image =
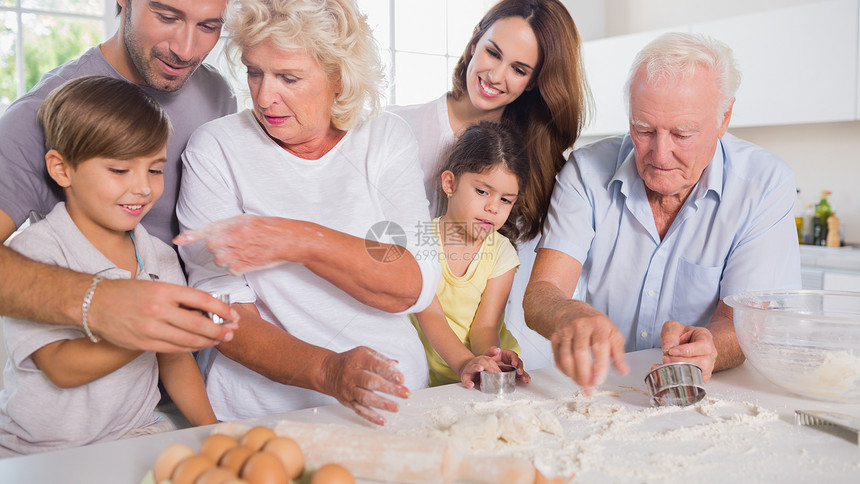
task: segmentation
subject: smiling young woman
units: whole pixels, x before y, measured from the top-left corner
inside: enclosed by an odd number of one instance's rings
[[[476,27],[454,70],[452,90],[431,103],[408,106],[393,106],[388,108],[408,121],[419,140],[420,158],[432,216],[444,212],[444,199],[437,182],[444,155],[466,128],[483,120],[510,122],[523,136],[530,161],[531,182],[520,198],[524,239],[532,239],[539,234],[549,203],[555,176],[565,162],[564,151],[573,146],[585,121],[591,102],[580,53],[581,40],[573,20],[563,4],[557,0],[502,0],[487,12]]]

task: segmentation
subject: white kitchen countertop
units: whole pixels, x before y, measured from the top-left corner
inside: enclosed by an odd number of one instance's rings
[[[424,436],[443,408],[448,419],[512,408],[545,408],[563,423],[564,436],[544,433],[522,448],[501,443],[498,452],[538,458],[544,466],[562,463],[578,472],[574,482],[663,482],[668,479],[697,482],[803,482],[860,483],[860,446],[818,429],[794,426],[794,409],[839,411],[860,418],[860,406],[818,401],[795,396],[769,383],[748,364],[715,375],[706,385],[708,394],[704,403],[694,407],[651,409],[643,380],[651,364],[660,361],[660,350],[646,350],[626,355],[632,370],[626,377],[612,373],[593,398],[578,395],[578,387],[553,367],[533,371],[531,385],[518,385],[516,393],[501,399],[456,384],[418,391],[402,403],[398,414],[386,414],[387,426],[375,431]],[[7,484],[74,483],[138,484],[151,468],[159,452],[172,442],[184,442],[196,450],[212,428],[201,427],[60,451],[0,460],[0,481]],[[273,425],[281,419],[316,424],[339,424],[367,429],[372,428],[340,404],[253,420],[247,423]]]
[[[829,247],[805,245],[800,245],[801,265],[804,267],[813,268],[843,270],[848,271],[860,271],[860,250],[852,246],[834,247]]]

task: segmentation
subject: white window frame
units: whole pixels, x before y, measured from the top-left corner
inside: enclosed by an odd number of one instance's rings
[[[465,46],[465,42],[461,45],[450,47],[454,50],[447,49],[444,55],[436,52],[426,52],[414,50],[399,49],[396,40],[397,36],[396,11],[398,2],[394,0],[389,0],[388,52],[389,56],[386,60],[390,67],[386,73],[386,78],[389,83],[387,96],[389,104],[397,104],[401,101],[397,100],[396,87],[396,75],[398,66],[396,60],[398,53],[427,55],[444,59],[444,63],[447,67],[446,77],[447,81],[447,91],[451,88],[451,78],[454,63],[458,60]],[[438,8],[446,9],[446,19],[447,17],[448,2],[442,1],[438,3]],[[450,24],[438,27],[445,30],[445,36],[447,37]],[[428,101],[439,96],[443,92],[437,92]],[[488,10],[490,5],[485,1],[484,11]],[[362,9],[362,0],[357,0],[358,6]]]
[[[113,35],[118,27],[119,19],[115,14],[116,0],[103,0],[103,15],[79,14],[71,12],[61,12],[48,9],[21,8],[21,0],[15,0],[15,6],[0,6],[0,11],[16,13],[17,27],[15,43],[16,53],[16,99],[26,93],[24,66],[24,49],[23,42],[24,32],[21,15],[26,14],[53,15],[60,17],[103,21],[103,41]],[[398,2],[394,0],[389,0],[389,36],[388,40],[389,46],[386,62],[390,66],[386,76],[389,82],[388,89],[388,102],[397,103],[396,94],[395,75],[397,71],[397,65],[396,60],[398,53],[425,54],[436,56],[445,59],[445,64],[449,67],[447,77],[451,77],[450,67],[459,56],[461,51],[448,52],[444,55],[436,53],[429,53],[398,49],[396,42],[396,34],[397,30],[395,10]],[[447,2],[440,2],[439,7],[447,9]],[[230,72],[222,72],[225,76],[230,77]],[[357,0],[360,9],[362,5],[361,0]],[[236,80],[244,85],[244,79]],[[450,87],[450,78],[447,83]]]
[[[102,40],[106,39],[113,34],[117,23],[115,19],[115,0],[104,0],[103,15],[83,14],[65,11],[57,11],[45,8],[23,8],[21,0],[15,0],[14,6],[0,6],[0,12],[10,12],[15,14],[17,26],[15,34],[15,51],[16,99],[26,94],[24,46],[24,28],[22,17],[25,14],[47,15],[66,18],[80,19],[102,21],[104,26]]]

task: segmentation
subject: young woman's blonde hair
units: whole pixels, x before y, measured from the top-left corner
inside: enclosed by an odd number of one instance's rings
[[[574,22],[564,5],[559,0],[502,0],[491,8],[480,21],[455,67],[451,94],[456,100],[467,94],[466,72],[473,55],[473,49],[494,23],[503,18],[521,17],[530,25],[538,42],[540,56],[528,89],[504,109],[503,118],[519,130],[524,139],[530,160],[530,180],[525,191],[519,199],[523,222],[523,239],[531,239],[539,234],[548,210],[556,175],[565,163],[564,152],[574,144],[584,126],[592,104],[590,91],[587,84],[581,54],[581,40]]]
[[[346,130],[375,116],[381,107],[384,72],[376,44],[366,20],[366,16],[360,13],[353,0],[243,0],[234,2],[228,10],[225,27],[230,39],[227,49],[228,55],[238,61],[243,48],[268,40],[283,49],[302,49],[315,59],[332,82],[341,81],[342,90],[337,96],[332,109],[332,123],[336,128]]]
[[[140,87],[125,80],[102,76],[84,76],[66,82],[53,90],[43,102],[38,111],[38,117],[44,129],[46,150],[56,149],[73,168],[87,160],[99,157],[125,160],[156,153],[167,145],[171,129],[170,121],[161,106]]]

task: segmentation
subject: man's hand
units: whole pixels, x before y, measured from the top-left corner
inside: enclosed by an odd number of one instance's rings
[[[708,381],[713,373],[718,354],[712,334],[707,328],[683,325],[677,321],[668,321],[662,326],[661,337],[661,345],[663,352],[663,364],[674,362],[686,362],[696,364],[702,369],[704,381]]]
[[[552,345],[556,366],[566,375],[573,379],[583,390],[586,395],[591,395],[594,387],[603,383],[608,375],[610,358],[616,370],[622,374],[629,373],[629,368],[624,357],[624,338],[607,316],[591,307],[586,311],[581,310],[578,316],[569,318],[557,327],[550,340]]]
[[[375,424],[384,425],[385,419],[373,409],[381,409],[393,412],[398,411],[398,404],[375,393],[380,392],[407,399],[411,392],[403,385],[404,377],[396,368],[396,362],[367,347],[358,347],[342,353],[333,353],[327,356],[323,365],[325,387],[323,392],[334,397],[343,405],[354,410],[358,415]]]
[[[123,348],[165,353],[197,351],[232,339],[233,331],[238,328],[239,314],[227,305],[207,293],[193,288],[160,282],[133,280],[115,280],[105,279],[96,287],[88,316],[88,325],[95,334]],[[215,313],[232,322],[222,325],[214,324],[203,312]]]

